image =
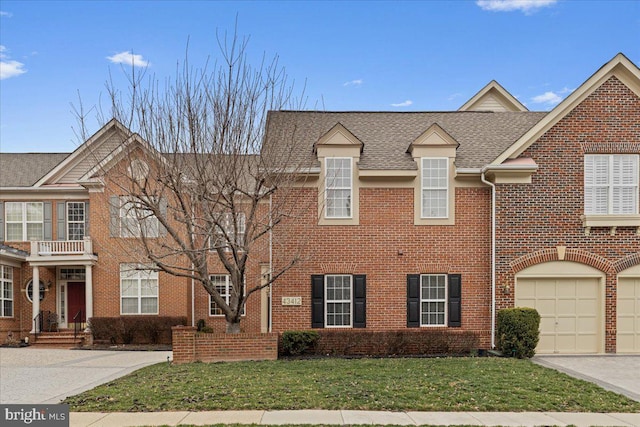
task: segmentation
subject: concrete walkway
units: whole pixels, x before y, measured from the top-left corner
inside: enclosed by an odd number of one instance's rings
[[[398,412],[338,410],[334,411],[316,410],[301,410],[299,411],[230,411],[131,413],[71,413],[70,422],[71,427],[112,427],[174,425],[188,424],[192,425],[225,424],[237,423],[244,424],[276,425],[289,424],[362,425],[461,425],[484,426],[560,426],[574,425],[578,427],[599,426],[640,426],[640,414],[613,413],[609,414],[597,413],[518,412],[504,412],[500,413],[486,412]]]

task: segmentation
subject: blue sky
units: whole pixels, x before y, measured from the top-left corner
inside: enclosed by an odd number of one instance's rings
[[[136,63],[161,80],[174,74],[177,62],[184,59],[188,39],[190,63],[197,65],[217,56],[216,31],[232,31],[237,16],[239,35],[250,37],[249,54],[252,60],[277,54],[289,77],[300,89],[306,81],[306,108],[332,110],[438,111],[456,109],[494,78],[533,111],[549,110],[620,51],[640,65],[640,1],[496,0],[383,2],[324,2],[98,1],[0,1],[0,152],[72,152],[80,143],[73,130],[77,125],[72,105],[78,106],[80,97],[86,110],[106,101],[105,83],[111,76],[118,87],[127,90],[121,62],[130,63],[132,54],[138,55]],[[100,126],[90,113],[88,127],[92,133]]]

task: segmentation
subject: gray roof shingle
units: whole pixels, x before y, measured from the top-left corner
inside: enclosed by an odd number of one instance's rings
[[[410,144],[432,125],[436,123],[460,144],[458,148],[455,161],[458,168],[480,168],[493,160],[547,114],[543,112],[331,112],[305,111],[271,111],[268,118],[264,152],[279,153],[283,158],[291,154],[297,165],[304,163],[310,166],[319,166],[313,151],[313,144],[339,122],[357,137],[364,145],[359,164],[359,169],[412,170],[417,167],[407,150]]]
[[[66,158],[71,153],[0,153],[0,187],[30,187]]]

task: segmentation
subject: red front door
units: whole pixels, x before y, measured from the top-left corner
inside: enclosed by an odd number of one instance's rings
[[[85,282],[67,282],[68,304],[68,323],[73,323],[77,322],[82,323],[86,321],[85,290]],[[74,318],[81,310],[82,314],[75,319]]]

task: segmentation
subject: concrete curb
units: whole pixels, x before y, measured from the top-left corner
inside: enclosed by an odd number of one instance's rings
[[[168,412],[136,413],[93,413],[71,412],[69,424],[73,427],[125,427],[170,425],[174,426],[186,424],[197,425],[220,424],[258,424],[262,425],[305,424],[348,425],[358,424],[381,425],[453,425],[492,426],[524,426],[529,427],[554,425],[559,426],[574,425],[578,427],[601,426],[620,426],[629,427],[640,426],[640,413],[573,413],[551,412],[399,412],[377,411],[327,410],[262,411],[247,411]]]

